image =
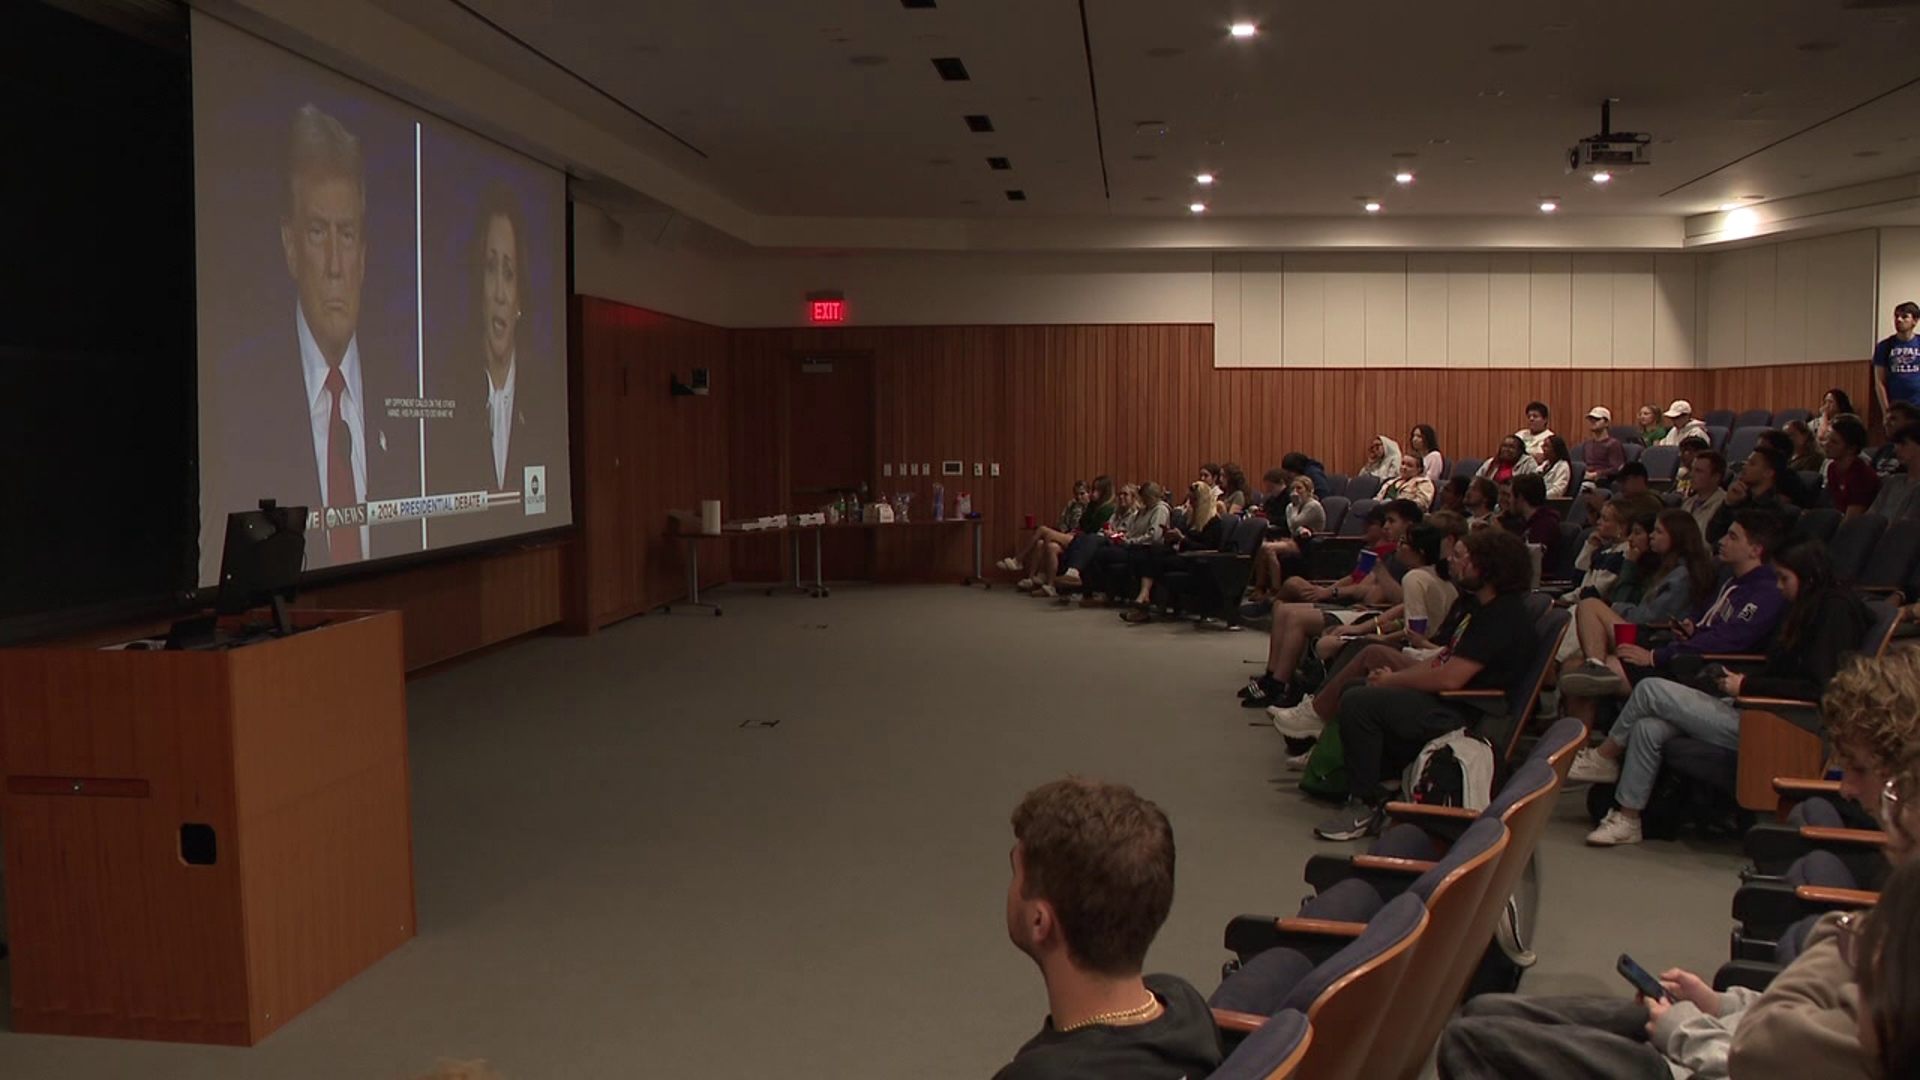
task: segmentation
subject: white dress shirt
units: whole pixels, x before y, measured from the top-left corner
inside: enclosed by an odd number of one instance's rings
[[[337,494],[328,490],[328,440],[332,411],[332,395],[326,387],[329,366],[310,330],[303,311],[297,309],[297,327],[305,386],[309,397],[311,430],[315,462],[323,506],[343,507],[366,502],[366,456],[363,410],[364,402],[357,339],[350,341],[340,366],[345,383],[341,396],[341,413],[351,436],[351,464],[355,491]],[[360,557],[368,557],[368,526],[360,527]]]
[[[1550,427],[1536,433],[1526,428],[1519,429],[1512,434],[1522,441],[1525,451],[1529,455],[1537,454],[1546,441],[1555,434]]]
[[[504,384],[495,389],[490,373],[488,377],[488,410],[493,461],[495,468],[497,490],[507,490],[505,472],[512,426],[517,366],[515,354],[510,354]]]

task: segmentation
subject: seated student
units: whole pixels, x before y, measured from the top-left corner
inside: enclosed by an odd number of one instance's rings
[[[1622,466],[1616,473],[1612,492],[1598,488],[1586,492],[1582,497],[1586,503],[1589,520],[1597,517],[1601,509],[1610,499],[1619,498],[1626,501],[1625,509],[1630,519],[1650,515],[1656,515],[1666,507],[1659,493],[1652,490],[1647,469],[1641,462],[1634,461]]]
[[[1402,604],[1405,599],[1405,581],[1414,578],[1413,567],[1432,564],[1431,557],[1420,563],[1419,552],[1407,549],[1406,540],[1421,519],[1417,508],[1401,500],[1387,505],[1384,545],[1369,553],[1374,556],[1372,569],[1360,583],[1313,587],[1320,603],[1276,601],[1272,606],[1267,669],[1241,690],[1242,705],[1256,708],[1277,702],[1290,705],[1300,701],[1301,693],[1291,680],[1307,645],[1326,628],[1360,620],[1373,612],[1360,609],[1330,610],[1319,605],[1351,601],[1374,607]],[[1433,542],[1437,550],[1439,536]]]
[[[1540,470],[1537,462],[1526,449],[1526,445],[1518,435],[1511,435],[1502,439],[1494,457],[1484,462],[1476,473],[1476,477],[1490,479],[1497,484],[1504,483],[1519,475],[1537,474]]]
[[[1669,406],[1664,415],[1671,426],[1659,444],[1678,447],[1683,440],[1691,436],[1697,436],[1710,442],[1706,424],[1693,416],[1693,406],[1686,399],[1676,399]]]
[[[1629,559],[1610,599],[1586,598],[1575,604],[1572,640],[1579,651],[1561,656],[1563,673],[1578,670],[1587,659],[1604,666],[1616,643],[1613,627],[1623,623],[1640,625],[1668,623],[1705,610],[1718,585],[1715,567],[1695,522],[1681,509],[1667,509],[1659,517],[1636,520],[1629,537]]]
[[[1474,479],[1463,475],[1449,478],[1437,488],[1435,504],[1430,508],[1435,511],[1444,510],[1457,513],[1463,518],[1467,517],[1466,495]]]
[[[1636,420],[1641,432],[1639,440],[1642,446],[1648,448],[1661,444],[1671,429],[1661,415],[1661,411],[1657,405],[1649,403],[1638,407]]]
[[[1065,548],[1059,560],[1060,570],[1051,583],[1077,588],[1083,584],[1082,575],[1098,555],[1109,549],[1113,543],[1123,538],[1142,509],[1139,486],[1125,483],[1116,493],[1114,512],[1098,532],[1078,534]]]
[[[1730,485],[1726,498],[1712,520],[1706,534],[1708,542],[1717,544],[1731,526],[1737,513],[1759,509],[1790,521],[1800,509],[1778,489],[1782,475],[1794,475],[1778,451],[1771,447],[1756,447],[1743,467],[1740,476]]]
[[[1689,490],[1680,507],[1693,516],[1704,534],[1725,502],[1726,497],[1725,482],[1728,470],[1728,464],[1724,455],[1717,451],[1705,450],[1695,456],[1691,470]]]
[[[1321,463],[1305,454],[1297,451],[1286,454],[1283,458],[1282,467],[1292,474],[1308,476],[1313,484],[1316,497],[1323,499],[1331,494],[1331,486],[1324,467]]]
[[[1685,734],[1727,749],[1739,749],[1740,713],[1730,699],[1744,695],[1817,702],[1846,654],[1858,648],[1872,618],[1862,600],[1837,580],[1824,547],[1805,541],[1785,547],[1773,561],[1780,594],[1788,603],[1762,674],[1726,673],[1713,682],[1712,691],[1665,678],[1647,678],[1637,683],[1604,742],[1577,754],[1568,779],[1573,782],[1618,783],[1615,808],[1586,839],[1590,845],[1609,846],[1641,842],[1640,814],[1649,800],[1660,768],[1662,747],[1674,734]]]
[[[1766,448],[1779,452],[1782,466],[1776,477],[1776,486],[1780,494],[1789,502],[1800,509],[1813,508],[1820,492],[1817,483],[1810,484],[1803,479],[1800,472],[1790,467],[1794,451],[1791,443],[1783,431],[1765,430],[1760,435],[1757,448]]]
[[[1056,596],[1055,579],[1062,568],[1064,556],[1068,548],[1077,543],[1081,545],[1079,550],[1083,555],[1089,551],[1087,545],[1096,543],[1117,510],[1114,479],[1104,474],[1095,478],[1089,502],[1080,515],[1076,530],[1064,539],[1052,538],[1043,543],[1036,554],[1035,571],[1024,587],[1029,588],[1033,595],[1051,597]]]
[[[1568,448],[1564,439],[1557,435],[1551,435],[1542,442],[1540,451],[1534,455],[1546,484],[1547,498],[1554,499],[1569,497],[1571,484],[1571,465]]]
[[[1526,406],[1523,426],[1513,434],[1522,441],[1525,454],[1537,458],[1541,446],[1555,433],[1547,426],[1550,416],[1549,408],[1542,402],[1533,401]]]
[[[1238,463],[1228,462],[1221,466],[1220,472],[1219,513],[1240,515],[1246,513],[1250,498],[1247,478],[1243,468]]]
[[[1207,486],[1215,497],[1216,509],[1222,490],[1220,485],[1222,468],[1219,464],[1208,462],[1201,465],[1198,471],[1196,482]],[[1179,505],[1191,514],[1194,505],[1190,495]]]
[[[1882,476],[1879,490],[1869,512],[1892,520],[1920,515],[1920,423],[1909,423],[1894,432],[1890,443],[1902,466],[1901,471]]]
[[[1915,981],[1920,977],[1920,866],[1908,862],[1892,875],[1863,925],[1852,924],[1859,937],[1854,952],[1860,997],[1856,1035],[1864,1055],[1883,1078],[1920,1076],[1920,1004],[1913,999]],[[1777,1053],[1772,1046],[1750,1048],[1736,1040],[1737,1053],[1771,1061]]]
[[[1790,444],[1789,467],[1796,471],[1823,471],[1827,461],[1823,452],[1823,441],[1815,436],[1807,422],[1796,419],[1787,422],[1781,429]]]
[[[1611,432],[1611,410],[1603,406],[1596,406],[1588,412],[1589,437],[1582,445],[1582,459],[1586,469],[1583,489],[1610,484],[1615,475],[1627,462],[1624,446]]]
[[[1414,424],[1408,436],[1408,455],[1420,460],[1422,473],[1437,486],[1445,482],[1445,460],[1440,447],[1438,434],[1432,424]]]
[[[1829,424],[1821,446],[1826,456],[1824,486],[1831,495],[1835,509],[1848,518],[1866,513],[1879,493],[1881,478],[1871,463],[1862,456],[1866,446],[1867,434],[1865,423],[1857,416],[1842,414]]]
[[[1127,572],[1133,561],[1133,552],[1149,550],[1161,540],[1169,521],[1170,511],[1159,483],[1149,482],[1136,491],[1137,506],[1110,543],[1100,548],[1083,571],[1087,594],[1100,593],[1114,598],[1132,594],[1132,582]],[[1134,486],[1128,485],[1123,494]]]
[[[1217,512],[1217,501],[1211,489],[1201,480],[1191,484],[1189,500],[1195,507],[1184,529],[1168,527],[1163,534],[1163,542],[1140,552],[1140,583],[1132,606],[1120,616],[1127,623],[1144,623],[1152,620],[1150,605],[1152,591],[1158,578],[1176,567],[1181,554],[1219,549],[1225,534],[1224,519]]]
[[[998,562],[998,568],[1010,572],[1027,571],[1027,577],[1031,579],[1038,562],[1040,550],[1049,542],[1069,543],[1076,532],[1080,517],[1090,500],[1090,488],[1084,480],[1076,480],[1073,485],[1071,500],[1062,509],[1053,527],[1039,526],[1017,553]],[[1016,587],[1024,590],[1030,588],[1032,583],[1030,579]]]
[[[1594,698],[1626,696],[1635,683],[1649,675],[1669,675],[1675,658],[1684,655],[1755,653],[1770,640],[1787,606],[1770,560],[1786,538],[1786,525],[1778,516],[1762,511],[1741,511],[1718,546],[1719,560],[1732,575],[1699,620],[1686,619],[1673,626],[1674,641],[1654,647],[1641,643],[1615,645],[1612,655],[1601,660],[1589,655],[1578,669],[1561,673],[1558,683],[1566,713],[1592,721]]]
[[[1253,591],[1252,610],[1242,609],[1250,618],[1265,614],[1282,583],[1302,570],[1299,560],[1312,537],[1325,531],[1327,522],[1324,507],[1313,495],[1312,481],[1304,475],[1291,479],[1291,497],[1280,514],[1268,513],[1268,533],[1256,557],[1249,585]]]
[[[1623,502],[1615,500],[1604,505],[1599,519],[1576,555],[1574,566],[1582,575],[1572,588],[1559,599],[1570,605],[1585,599],[1610,600],[1616,583],[1626,564],[1630,526]]]
[[[1562,543],[1560,533],[1561,517],[1558,511],[1547,505],[1545,482],[1540,475],[1517,476],[1512,482],[1512,497],[1511,514],[1520,526],[1519,533],[1526,543],[1538,545],[1544,549],[1543,563],[1551,566]]]
[[[1282,521],[1290,499],[1290,492],[1293,476],[1280,466],[1267,469],[1260,483],[1260,499],[1255,511],[1272,522]]]
[[[1823,438],[1827,427],[1835,416],[1846,414],[1857,414],[1846,390],[1835,387],[1826,392],[1809,425],[1816,440]]]
[[[1433,657],[1440,651],[1434,640],[1444,639],[1451,628],[1446,622],[1458,598],[1458,590],[1447,578],[1452,550],[1466,534],[1465,520],[1441,513],[1414,527],[1401,543],[1396,557],[1408,566],[1402,604],[1381,611],[1325,612],[1318,626],[1303,618],[1299,636],[1286,643],[1284,654],[1270,653],[1269,664],[1271,670],[1291,671],[1298,666],[1309,640],[1328,669],[1327,675],[1313,698],[1297,693],[1281,694],[1266,705],[1275,729],[1291,739],[1316,739],[1336,713],[1344,687],[1363,680],[1375,667],[1402,668]],[[1371,642],[1341,665],[1338,658],[1363,634]],[[1304,767],[1305,754],[1288,760],[1291,766]]]
[[[1498,514],[1500,499],[1500,490],[1495,482],[1485,477],[1476,477],[1471,479],[1463,501],[1463,508],[1470,526],[1474,528],[1485,527],[1494,524]]]
[[[1711,450],[1711,443],[1703,437],[1690,436],[1681,442],[1677,459],[1672,491],[1683,496],[1691,493],[1693,489],[1692,470],[1698,454]]]
[[[1399,444],[1386,435],[1376,435],[1369,440],[1365,449],[1363,461],[1355,475],[1372,476],[1384,483],[1397,478],[1400,474],[1401,455]]]
[[[1895,402],[1886,410],[1883,422],[1888,441],[1874,450],[1870,459],[1878,472],[1884,477],[1904,469],[1892,438],[1893,434],[1906,424],[1920,422],[1920,405],[1907,402]]]
[[[1468,724],[1470,716],[1437,695],[1443,691],[1480,688],[1505,689],[1525,670],[1537,643],[1537,624],[1524,603],[1531,576],[1530,561],[1522,541],[1499,530],[1485,529],[1470,533],[1464,542],[1455,546],[1450,576],[1469,608],[1438,655],[1427,663],[1395,671],[1382,667],[1368,673],[1365,685],[1351,685],[1342,696],[1337,709],[1350,797],[1340,812],[1314,830],[1316,835],[1327,840],[1350,840],[1378,832],[1388,794],[1381,781],[1413,760],[1427,741]]]
[[[1419,459],[1411,455],[1403,455],[1400,461],[1399,475],[1382,488],[1379,497],[1383,501],[1405,499],[1414,503],[1424,512],[1432,506],[1435,493],[1434,483],[1425,473]]]
[[[1006,897],[1007,934],[1013,945],[1035,962],[1045,985],[1049,1010],[1040,1030],[995,1076],[995,1080],[1065,1080],[1084,1077],[1137,1077],[1146,1080],[1174,1080],[1206,1076],[1220,1064],[1224,1050],[1208,1003],[1193,986],[1173,975],[1142,975],[1146,954],[1172,907],[1175,879],[1175,839],[1164,811],[1125,786],[1069,776],[1030,791],[1012,814],[1011,878]]]
[[[1388,509],[1384,504],[1374,506],[1364,515],[1359,557],[1354,570],[1347,579],[1348,586],[1364,586],[1377,564],[1392,554],[1395,544],[1387,537]],[[1312,602],[1334,598],[1335,591],[1311,581],[1300,575],[1285,576],[1273,594],[1275,600],[1287,602]],[[1357,599],[1365,589],[1350,589],[1351,594]]]

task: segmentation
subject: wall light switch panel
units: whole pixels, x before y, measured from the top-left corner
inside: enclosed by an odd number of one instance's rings
[[[991,476],[998,478],[1001,474],[1001,470],[1000,465],[997,461],[991,464]]]
[[[984,464],[977,462],[973,464],[973,476],[977,478],[984,476]]]
[[[898,465],[898,475],[903,476],[903,477],[908,475],[908,466],[905,462]]]
[[[890,477],[893,475],[892,464],[883,463],[882,470],[883,477]]]
[[[920,471],[920,475],[927,476],[933,475],[933,469],[931,463],[923,463],[919,465]]]

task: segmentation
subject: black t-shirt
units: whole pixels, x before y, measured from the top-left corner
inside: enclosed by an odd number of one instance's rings
[[[1199,1080],[1216,1070],[1223,1058],[1221,1040],[1210,1009],[1196,989],[1178,977],[1159,974],[1145,976],[1146,987],[1163,1003],[1163,1015],[1143,1024],[1121,1026],[1095,1025],[1064,1033],[1054,1030],[1050,1017],[1038,1035],[1024,1044],[1014,1059],[995,1074],[994,1080]]]
[[[1535,619],[1527,610],[1522,593],[1499,594],[1491,603],[1474,605],[1465,611],[1449,646],[1450,654],[1481,663],[1483,667],[1466,684],[1466,689],[1506,689],[1524,673],[1533,657],[1537,643]]]

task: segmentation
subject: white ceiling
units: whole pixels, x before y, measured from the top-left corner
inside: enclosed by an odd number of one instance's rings
[[[1769,200],[1920,171],[1920,2],[1817,0],[1616,0],[1601,2],[1378,0],[1343,5],[1211,0],[1086,0],[1087,24],[1072,0],[941,0],[934,10],[907,10],[896,0],[633,2],[626,0],[462,0],[464,5],[696,149],[645,131],[648,149],[750,211],[775,216],[938,219],[1187,216],[1186,203],[1199,196],[1221,217],[1321,217],[1359,214],[1357,196],[1378,196],[1390,215],[1516,215],[1553,195],[1571,215],[1686,215],[1754,194]],[[1566,171],[1565,148],[1598,128],[1598,102],[1616,97],[1614,128],[1653,133],[1655,164],[1599,188]],[[973,77],[957,84],[938,79],[930,60],[957,55]],[[1251,43],[1230,40],[1225,27],[1242,18],[1262,27]],[[992,116],[995,133],[971,134],[961,118],[971,112]],[[1201,195],[1191,175],[1213,169],[1220,183]],[[1409,163],[1419,179],[1400,189],[1391,173]],[[1164,121],[1166,134],[1136,134],[1140,120]],[[1010,157],[1012,171],[989,171],[988,155]],[[1006,202],[1006,188],[1024,189],[1027,202]]]

